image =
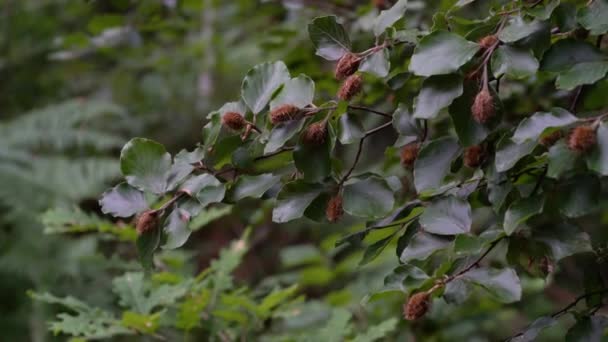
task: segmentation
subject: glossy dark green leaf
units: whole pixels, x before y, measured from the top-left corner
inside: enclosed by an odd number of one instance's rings
[[[521,299],[522,290],[520,280],[515,271],[510,268],[501,269],[481,268],[476,268],[465,273],[462,278],[476,285],[480,286],[490,293],[499,301],[505,303],[510,303],[518,301]]]
[[[354,216],[369,218],[371,219],[384,217],[393,209],[395,201],[393,192],[385,180],[377,177],[372,176],[362,179],[355,180],[351,183],[344,186],[343,195],[343,203],[344,211]]]
[[[159,225],[156,225],[155,227],[149,230],[138,236],[136,241],[136,245],[138,253],[139,260],[142,265],[144,269],[148,270],[153,269],[154,265],[153,259],[154,253],[158,248],[160,244],[161,236],[161,230]]]
[[[540,20],[546,20],[550,18],[553,12],[558,6],[560,4],[560,0],[550,0],[546,3],[541,3],[541,4],[527,9],[528,13],[533,16]]]
[[[541,62],[541,70],[553,72],[565,72],[577,64],[602,61],[606,59],[606,57],[592,45],[588,43],[569,38],[557,41],[545,54]]]
[[[404,16],[407,6],[408,0],[398,0],[390,9],[384,10],[380,12],[379,16],[375,19],[373,27],[373,31],[376,36],[382,35],[386,29],[390,27],[400,19]]]
[[[393,114],[393,126],[400,135],[407,136],[418,136],[421,132],[421,131],[417,124],[415,119],[411,116],[408,109],[406,105],[400,103],[398,107]]]
[[[578,154],[567,147],[565,140],[559,141],[549,149],[548,156],[548,162],[547,177],[558,179],[567,172],[571,170],[575,167],[575,163],[578,157]]]
[[[312,103],[314,98],[315,86],[314,82],[307,75],[299,75],[298,77],[290,79],[284,82],[283,86],[276,96],[276,97],[271,100],[270,105],[271,110],[282,105],[287,104],[293,105],[299,108],[303,108]]]
[[[505,136],[499,141],[495,157],[495,167],[498,172],[503,172],[512,168],[519,160],[533,151],[537,143],[535,140],[528,140],[520,144],[513,142],[513,140]]]
[[[445,31],[436,31],[421,39],[415,50],[410,63],[409,70],[415,74],[421,76],[428,76],[446,74],[452,73],[456,71],[473,57],[479,49],[479,45],[475,43],[468,41],[456,34]]]
[[[529,326],[519,335],[513,338],[511,341],[516,342],[530,342],[535,341],[537,337],[541,331],[554,325],[558,322],[556,319],[552,317],[545,316],[537,319]]]
[[[559,209],[562,214],[570,218],[574,218],[586,215],[596,210],[600,201],[601,185],[597,177],[580,175],[573,179],[559,192],[558,197]]]
[[[303,126],[305,122],[304,120],[294,120],[279,124],[273,127],[271,131],[269,136],[268,141],[264,149],[265,154],[271,153],[276,151],[285,145],[285,143],[295,136],[299,132],[301,131]]]
[[[540,21],[537,20],[529,21],[524,20],[521,16],[511,16],[508,21],[504,28],[502,29],[498,35],[498,38],[505,43],[509,43],[516,42],[525,38],[538,31],[540,26],[542,25]]]
[[[521,79],[535,75],[539,67],[539,63],[532,53],[528,50],[507,45],[502,45],[493,53],[491,63],[491,68],[495,76],[498,77],[505,75],[510,78],[517,79]]]
[[[540,196],[538,197],[530,197],[519,200],[511,204],[505,213],[503,228],[507,235],[511,235],[518,227],[530,218],[542,212],[544,205],[544,197]]]
[[[365,131],[363,126],[361,122],[357,116],[352,114],[347,114],[340,115],[338,126],[338,138],[341,144],[351,144],[358,141],[360,139],[365,135]]]
[[[604,316],[595,315],[593,316],[584,316],[579,318],[574,326],[572,326],[565,336],[565,341],[570,342],[601,342],[604,338],[604,331],[607,326],[608,328],[608,318]]]
[[[461,279],[456,279],[446,284],[444,293],[443,297],[447,303],[452,304],[458,305],[464,303],[470,295],[471,291],[471,285],[467,282]]]
[[[293,152],[293,159],[298,170],[302,172],[304,176],[304,180],[311,182],[320,182],[330,175],[331,171],[331,162],[329,144],[330,146],[329,135],[321,146],[310,146],[300,141]]]
[[[583,27],[590,31],[590,34],[595,35],[599,35],[608,32],[608,11],[608,1],[604,0],[596,0],[588,2],[586,6],[580,8],[577,14],[577,20]]]
[[[415,266],[409,264],[405,264],[397,267],[384,278],[384,290],[396,290],[408,293],[416,289],[428,281],[429,277],[423,270]]]
[[[302,217],[306,209],[312,202],[324,189],[322,186],[315,184],[311,184],[301,181],[296,181],[285,184],[278,196],[276,204],[273,210],[273,222],[282,223],[287,222]]]
[[[599,126],[597,130],[597,144],[595,148],[586,156],[587,167],[601,175],[605,176],[608,175],[608,125],[602,122]]]
[[[579,119],[566,110],[561,108],[554,108],[549,112],[539,112],[535,113],[530,117],[523,119],[518,126],[511,139],[513,141],[517,144],[521,144],[527,140],[537,140],[544,130],[548,128],[564,127],[565,126],[570,125],[578,121]]]
[[[363,59],[359,68],[359,71],[366,72],[377,76],[382,78],[388,76],[390,69],[390,64],[389,53],[388,49],[382,49],[370,55]]]
[[[600,61],[581,63],[575,65],[566,71],[560,73],[557,78],[556,83],[557,88],[560,89],[571,90],[580,85],[588,84],[592,84],[603,78],[608,71],[608,57],[606,60]]]
[[[337,22],[337,18],[333,16],[316,17],[308,26],[309,37],[316,49],[316,54],[328,60],[336,60],[340,58],[351,49],[351,45],[350,40],[343,26]]]
[[[205,155],[204,148],[197,147],[191,152],[184,150],[180,151],[174,158],[173,165],[172,163],[171,169],[167,178],[167,191],[173,190],[181,182],[192,172],[194,168],[193,164],[197,163],[203,159]]]
[[[189,192],[198,199],[202,206],[205,206],[211,203],[217,203],[222,201],[224,197],[225,193],[225,185],[221,183],[218,179],[211,175],[205,174],[191,178],[193,191]]]
[[[426,144],[421,148],[414,167],[414,181],[417,192],[420,192],[440,186],[444,178],[449,173],[451,161],[456,158],[460,151],[460,147],[455,139],[450,137],[444,137],[432,141]]]
[[[563,223],[542,227],[544,228],[535,230],[533,236],[535,240],[545,243],[548,246],[552,253],[554,260],[558,261],[566,257],[579,253],[590,252],[592,248],[589,235],[571,224]]]
[[[472,116],[471,111],[471,107],[477,94],[477,85],[472,82],[465,82],[463,94],[452,102],[448,110],[451,117],[454,128],[461,144],[465,146],[477,145],[485,139],[489,133],[489,128],[477,122]]]
[[[250,70],[244,78],[241,89],[241,97],[254,114],[257,114],[264,109],[271,99],[275,91],[282,85],[290,79],[290,74],[285,64],[281,61],[273,62],[268,62],[257,65]]]
[[[448,239],[437,236],[421,231],[414,235],[408,245],[403,251],[400,256],[400,262],[406,263],[412,260],[424,260],[437,251],[447,248],[452,242]]]
[[[101,207],[101,211],[105,214],[109,214],[115,217],[129,217],[134,215],[147,209],[148,205],[142,192],[125,183],[121,183],[103,194],[99,202]]]
[[[184,245],[187,241],[192,231],[189,228],[190,214],[186,211],[176,207],[169,215],[165,221],[163,231],[166,238],[165,242],[162,246],[163,249],[175,249]]]
[[[164,146],[154,141],[143,138],[134,138],[125,145],[121,152],[120,161],[121,171],[129,184],[143,191],[148,191],[157,194],[161,194],[166,190],[167,184],[167,177],[171,167],[171,156],[166,151]]]
[[[451,104],[453,100],[462,95],[463,89],[462,78],[457,75],[441,75],[437,76],[432,76],[426,79],[423,83],[420,92],[415,101],[413,118],[424,119],[432,119],[436,117],[442,109],[447,107]]]
[[[260,198],[263,194],[280,181],[280,176],[276,176],[271,174],[261,174],[263,175],[252,176],[248,175],[240,176],[231,189],[230,195],[231,200],[236,201],[249,197],[256,198]]]
[[[364,254],[360,262],[359,261],[359,266],[365,265],[377,258],[393,239],[395,235],[394,233],[390,235],[377,241],[370,245],[365,249]]]
[[[453,196],[449,196],[435,201],[428,206],[420,217],[419,221],[423,229],[430,233],[445,235],[453,235],[466,233],[470,231],[472,221],[471,216],[471,208],[468,201]]]

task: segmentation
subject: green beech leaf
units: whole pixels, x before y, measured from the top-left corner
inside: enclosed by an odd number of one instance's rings
[[[416,189],[419,193],[423,191],[439,187],[450,170],[450,165],[453,159],[457,157],[460,151],[460,147],[455,139],[450,137],[444,137],[432,141],[426,144],[421,148],[414,167],[414,181]]]
[[[523,119],[518,126],[511,139],[513,141],[517,144],[520,144],[527,140],[535,140],[535,142],[545,129],[553,127],[563,127],[574,123],[578,121],[578,118],[573,115],[566,110],[561,108],[554,108],[549,112],[540,112],[534,113],[531,117]]]
[[[160,244],[161,236],[161,230],[158,224],[154,228],[149,230],[138,236],[136,241],[136,245],[138,253],[139,260],[142,265],[144,269],[149,270],[154,267],[153,256],[154,258],[154,253],[158,248]]]
[[[506,43],[510,43],[518,41],[523,39],[531,35],[536,32],[541,28],[542,24],[539,20],[535,20],[528,22],[524,20],[521,16],[512,16],[509,20],[505,26],[498,35],[498,38],[502,41]]]
[[[395,129],[400,135],[417,137],[421,132],[421,131],[417,124],[415,119],[411,116],[406,105],[400,103],[398,107],[394,112],[392,122]]]
[[[338,138],[341,144],[351,144],[358,141],[360,139],[365,135],[365,131],[363,126],[359,119],[356,115],[348,114],[348,113],[340,116],[338,126]]]
[[[231,189],[230,196],[231,200],[236,201],[249,197],[255,198],[259,198],[269,189],[280,181],[280,176],[276,176],[271,174],[264,174],[256,176],[251,176],[247,175],[239,177]]]
[[[276,62],[268,62],[257,65],[248,72],[243,81],[241,88],[241,97],[254,114],[257,114],[263,110],[271,99],[275,91],[284,83],[290,80],[290,75],[286,65],[281,61]]]
[[[543,56],[540,70],[554,72],[563,72],[567,71],[574,66],[578,64],[585,63],[602,61],[607,58],[591,44],[581,41],[568,38],[557,41]]]
[[[316,54],[328,60],[336,60],[342,57],[345,53],[350,51],[351,47],[350,40],[343,26],[337,22],[337,18],[333,16],[316,17],[308,26],[309,37],[316,49]]]
[[[388,76],[390,69],[390,65],[389,52],[386,48],[373,53],[363,59],[358,71],[367,72],[382,78]]]
[[[557,78],[556,83],[557,88],[560,89],[571,90],[580,85],[587,84],[592,84],[603,78],[608,71],[608,59],[601,61],[583,63],[577,64],[568,70],[560,73]]]
[[[121,183],[104,193],[99,201],[103,214],[109,214],[115,217],[130,217],[149,208],[142,192],[125,183]]]
[[[545,4],[538,6],[532,6],[531,8],[527,8],[526,11],[531,15],[535,17],[540,20],[546,20],[550,18],[553,11],[557,8],[560,3],[560,0],[550,0]]]
[[[414,118],[423,119],[432,119],[436,117],[442,109],[447,107],[451,104],[453,100],[462,95],[463,91],[463,81],[461,77],[457,75],[440,75],[438,76],[432,76],[428,78],[423,82],[422,87],[414,105],[415,109],[413,114]]]
[[[554,224],[556,225],[545,226],[540,229],[536,229],[533,233],[533,238],[538,241],[542,242],[548,246],[552,253],[554,260],[558,261],[569,256],[579,253],[589,252],[593,250],[591,244],[590,239],[588,234],[580,230],[574,226],[566,223]]]
[[[377,258],[393,239],[396,233],[393,233],[388,236],[377,241],[372,244],[366,248],[363,257],[359,263],[359,267],[365,265]]]
[[[507,45],[502,45],[493,53],[491,63],[491,68],[494,74],[497,78],[503,75],[515,79],[521,79],[535,75],[539,67],[539,63],[532,53],[528,50]]]
[[[384,278],[384,291],[397,290],[405,293],[409,293],[423,285],[430,277],[421,269],[410,264],[405,264],[397,267],[389,274]]]
[[[381,340],[386,337],[396,328],[398,323],[398,319],[393,317],[393,318],[383,321],[375,325],[369,327],[365,332],[358,335],[351,342],[372,342],[376,341]]]
[[[194,168],[193,164],[199,162],[204,158],[205,154],[204,149],[199,147],[190,152],[184,150],[180,151],[174,158],[173,164],[167,178],[167,191],[171,191],[181,182],[192,172]]]
[[[375,36],[381,35],[386,29],[390,27],[400,19],[403,17],[407,8],[407,0],[398,0],[390,9],[381,11],[378,17],[375,19],[373,29]]]
[[[343,197],[343,206],[345,211],[351,215],[360,217],[371,218],[379,218],[383,217],[393,209],[395,201],[393,192],[384,179],[373,176],[358,180],[344,186]]]
[[[445,31],[436,31],[421,39],[415,50],[410,63],[409,70],[415,74],[421,76],[430,76],[435,75],[448,74],[456,71],[473,57],[479,49],[479,45],[475,43],[468,41],[456,34]]]
[[[600,201],[601,184],[597,178],[593,176],[586,176],[580,175],[573,179],[559,192],[558,199],[560,212],[567,217],[574,218],[586,215],[596,210]]]
[[[578,154],[567,147],[565,140],[560,140],[549,149],[548,156],[548,162],[547,177],[558,179],[567,172],[573,169],[576,161],[578,157]]]
[[[511,235],[519,226],[533,216],[539,214],[543,211],[544,203],[544,197],[528,197],[517,201],[510,205],[505,214],[504,221],[504,229],[507,235]]]
[[[306,120],[292,120],[287,122],[278,124],[272,128],[268,141],[264,149],[264,153],[266,154],[274,152],[283,147],[285,143],[295,136],[297,133],[301,131],[304,124]]]
[[[528,140],[520,144],[515,143],[513,140],[505,136],[499,141],[495,158],[495,167],[498,172],[503,172],[512,168],[519,160],[533,151],[537,143],[533,140]]]
[[[283,187],[277,198],[276,204],[273,210],[273,222],[280,223],[287,222],[302,217],[306,209],[312,202],[323,190],[322,186],[315,184],[310,184],[303,181],[296,181],[285,184]]]
[[[171,165],[171,156],[166,151],[164,146],[151,140],[143,138],[134,138],[125,145],[121,152],[120,161],[121,171],[129,184],[143,191],[149,191],[156,194],[161,194],[166,190],[167,184],[167,178]]]
[[[580,8],[577,14],[577,21],[585,28],[590,31],[590,35],[599,35],[608,32],[608,11],[608,1],[604,0],[596,0],[589,2],[587,6]]]
[[[225,185],[221,183],[218,179],[211,175],[207,174],[196,176],[190,179],[191,184],[189,189],[193,189],[190,193],[197,198],[203,207],[211,203],[215,203],[220,202],[223,200],[225,193]]]
[[[608,125],[604,123],[601,123],[596,132],[597,136],[597,144],[595,148],[586,156],[587,167],[601,175],[605,176],[608,175]]]
[[[406,263],[412,260],[424,260],[437,251],[447,248],[452,242],[448,239],[433,235],[425,232],[420,231],[415,233],[408,245],[403,251],[400,256],[400,262]]]
[[[465,302],[469,296],[471,292],[471,285],[467,282],[462,279],[455,279],[452,281],[447,283],[443,296],[443,297],[447,303],[459,305]]]
[[[537,319],[529,326],[519,335],[510,340],[516,342],[534,342],[541,331],[554,325],[557,323],[557,320],[552,317],[544,316]]]
[[[436,234],[445,235],[453,235],[467,233],[470,231],[472,221],[471,216],[471,208],[468,201],[451,196],[447,196],[434,202],[425,209],[419,220],[420,224],[425,231]]]
[[[209,121],[203,128],[203,142],[204,150],[207,150],[214,146],[222,130],[221,117],[220,113],[216,111],[212,113],[208,116]]]
[[[189,228],[190,214],[184,210],[176,207],[169,215],[165,222],[163,230],[166,240],[162,247],[164,249],[175,249],[184,245],[187,241],[192,231]]]
[[[307,105],[312,104],[314,98],[315,86],[314,82],[307,75],[300,75],[297,77],[286,81],[281,89],[274,99],[270,103],[271,110],[285,104],[290,104],[300,108],[306,107]]]
[[[510,303],[518,301],[521,299],[522,290],[519,278],[514,270],[510,268],[503,269],[477,268],[478,269],[473,269],[465,273],[462,278],[474,284],[482,287],[495,297],[498,300],[504,303]]]
[[[477,94],[478,86],[472,82],[465,82],[463,94],[452,102],[448,109],[455,130],[459,140],[463,146],[467,146],[476,145],[483,141],[489,134],[489,127],[479,123],[472,117],[471,111],[471,107]]]
[[[319,146],[310,146],[300,141],[293,152],[293,159],[297,169],[302,172],[304,176],[304,180],[311,182],[320,182],[330,175],[331,171],[330,144],[330,138],[328,133],[327,136],[323,144]],[[328,124],[328,130],[330,129]]]
[[[577,322],[568,331],[565,337],[565,341],[570,342],[601,342],[604,338],[604,331],[608,325],[608,317],[597,315],[592,316],[583,316],[577,319]],[[595,0],[599,2],[603,0]]]

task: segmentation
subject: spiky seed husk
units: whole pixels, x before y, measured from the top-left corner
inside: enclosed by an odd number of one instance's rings
[[[302,136],[302,140],[304,144],[312,146],[317,146],[322,145],[325,141],[327,133],[327,126],[325,121],[320,121],[310,125],[304,132]]]
[[[485,151],[483,147],[479,145],[474,145],[465,149],[463,157],[463,161],[464,165],[470,168],[477,168],[482,164],[485,159]]]
[[[487,49],[494,45],[498,40],[496,36],[494,35],[489,35],[484,37],[479,40],[479,44],[483,49]]]
[[[548,148],[552,146],[561,138],[562,138],[562,132],[558,130],[551,133],[547,134],[543,136],[539,139],[539,143],[543,146]]]
[[[141,213],[138,217],[136,223],[136,230],[140,235],[154,228],[157,224],[157,212],[153,210],[148,210]]]
[[[338,80],[342,80],[355,73],[358,69],[361,59],[352,53],[348,52],[341,57],[336,66],[335,71],[335,78]]]
[[[326,209],[326,216],[329,222],[336,222],[342,217],[344,212],[342,204],[343,200],[341,194],[336,194],[328,201]]]
[[[242,130],[245,126],[246,125],[246,121],[243,116],[239,113],[235,112],[226,112],[222,118],[222,124],[227,127],[233,130],[238,131]]]
[[[483,124],[487,122],[495,115],[495,111],[493,99],[488,89],[485,86],[477,95],[471,108],[472,115],[475,120],[479,123]]]
[[[388,0],[373,0],[373,5],[379,10],[384,10],[390,7]]]
[[[571,150],[582,153],[586,152],[592,148],[596,143],[596,132],[595,127],[588,125],[584,125],[575,127],[568,138],[568,146]]]
[[[343,83],[337,94],[338,98],[345,101],[349,101],[350,100],[361,91],[363,82],[362,78],[359,74],[355,74],[348,77]]]
[[[413,143],[407,144],[407,145],[403,147],[400,154],[401,160],[402,165],[407,168],[410,169],[413,167],[418,155],[419,149],[419,144],[415,142]]]
[[[416,320],[422,317],[426,314],[430,307],[430,295],[426,292],[420,292],[411,296],[406,303],[403,308],[404,318],[407,320]]]
[[[298,107],[288,104],[284,104],[274,109],[270,114],[270,119],[273,125],[279,124],[280,123],[285,122],[299,118],[300,114],[300,110]]]

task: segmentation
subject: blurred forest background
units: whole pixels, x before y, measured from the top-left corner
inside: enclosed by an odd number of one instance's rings
[[[355,32],[378,13],[374,1],[362,0],[228,0],[80,0],[1,0],[0,5],[0,319],[1,341],[53,341],[46,322],[56,314],[52,307],[29,299],[27,290],[45,291],[82,298],[101,307],[110,306],[115,299],[111,292],[113,277],[128,270],[139,270],[132,241],[135,233],[128,221],[115,225],[101,218],[97,202],[100,194],[119,179],[118,157],[122,146],[133,136],[147,137],[163,143],[172,154],[199,143],[206,114],[238,96],[242,76],[253,66],[264,61],[284,60],[294,76],[304,72],[315,80],[318,92],[334,93],[339,85],[332,78],[332,66],[316,56],[305,27],[312,18],[321,14],[340,14]],[[362,252],[334,248],[334,242],[345,233],[342,228],[299,223],[279,228],[260,218],[252,239],[253,248],[236,272],[237,280],[251,285],[279,280],[296,281],[304,288],[308,298],[319,299],[318,306],[356,306],[374,284],[381,284],[385,274],[398,263],[390,252],[364,268],[356,268]],[[243,218],[267,217],[270,208],[241,205],[223,211],[201,218],[186,248],[161,256],[167,264],[182,265],[183,271],[192,274],[206,267],[230,241],[240,237],[244,229]],[[467,306],[439,308],[441,329],[429,321],[423,328],[431,335],[453,339],[474,336],[505,336],[526,324],[527,318],[517,319],[518,311],[487,299],[475,298]],[[400,311],[402,295],[368,306],[366,312],[361,311],[357,321],[382,321]],[[524,290],[539,295],[526,302],[528,317],[536,317],[553,309],[542,293],[543,281],[538,279],[524,283]],[[432,14],[450,1],[410,1],[411,15],[422,23],[431,23]],[[592,109],[607,87],[604,80],[599,90],[584,94],[585,106]],[[370,92],[370,99],[387,97],[385,91]],[[565,333],[557,327],[556,336]],[[366,155],[364,162],[375,158]]]

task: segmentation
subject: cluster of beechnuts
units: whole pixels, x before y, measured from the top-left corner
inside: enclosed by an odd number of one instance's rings
[[[496,114],[495,102],[489,87],[488,73],[486,64],[493,51],[500,43],[494,34],[481,39],[479,43],[484,53],[484,60],[478,69],[471,73],[468,78],[478,80],[480,89],[475,97],[470,109],[472,119],[481,124],[487,124]],[[349,101],[362,90],[363,82],[361,75],[357,73],[362,57],[348,51],[337,63],[335,69],[335,78],[342,82],[337,94],[338,100]],[[402,307],[405,320],[416,320],[424,316],[430,308],[432,292],[441,288],[452,279],[438,283],[429,290],[412,294]],[[572,129],[566,140],[568,148],[578,153],[584,153],[590,150],[596,143],[596,130],[599,124],[599,119],[593,123],[580,125]],[[284,104],[275,108],[270,112],[269,119],[272,125],[276,125],[316,114],[319,110],[315,107],[300,108],[291,104]],[[241,137],[243,141],[247,139],[252,130],[261,133],[260,129],[251,122],[246,120],[243,114],[233,111],[224,113],[222,119],[222,125],[233,131],[243,131]],[[328,135],[327,126],[328,115],[323,119],[309,125],[301,135],[301,142],[311,147],[323,145]],[[469,168],[479,168],[487,158],[487,144],[468,146],[463,153],[463,164]],[[340,193],[341,182],[333,196],[328,200],[326,208],[326,217],[329,222],[337,222],[343,215],[343,199]],[[136,231],[141,234],[155,227],[159,221],[159,214],[162,209],[144,211],[136,220]],[[402,148],[400,155],[402,165],[409,170],[413,168],[423,141],[417,141],[408,144]],[[557,130],[544,135],[539,139],[539,143],[548,148],[564,137],[563,131]],[[476,76],[483,67],[483,74],[481,78]],[[377,6],[383,6],[384,1],[376,1]]]

